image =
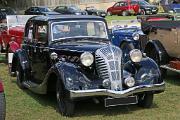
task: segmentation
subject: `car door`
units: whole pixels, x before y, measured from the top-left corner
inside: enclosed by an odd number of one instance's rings
[[[121,12],[120,2],[118,2],[115,4],[114,5],[111,12],[113,13],[111,14],[118,14],[119,12],[120,10]]]
[[[48,69],[48,37],[48,33],[47,24],[43,22],[37,22],[36,24],[35,22],[32,33],[35,34],[32,37],[32,41],[30,46],[29,47],[29,55],[31,63],[31,74],[32,80],[34,83],[41,84],[44,79]]]

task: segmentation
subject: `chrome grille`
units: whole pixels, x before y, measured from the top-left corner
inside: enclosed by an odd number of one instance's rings
[[[122,90],[121,72],[121,64],[122,52],[118,47],[111,45],[109,45],[109,46],[98,49],[95,54],[96,64],[96,68],[99,76],[103,79],[109,79],[111,82],[111,89],[118,90]]]

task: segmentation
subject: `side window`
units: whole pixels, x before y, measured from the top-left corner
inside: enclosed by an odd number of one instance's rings
[[[37,42],[44,43],[48,42],[47,41],[47,36],[48,38],[47,34],[48,36],[47,31],[47,25],[43,24],[37,24],[35,27],[36,31],[35,32],[35,40],[37,40]]]
[[[27,28],[25,34],[26,32],[25,37],[26,41],[32,42],[34,34],[33,33],[33,23],[31,21],[27,24]]]
[[[34,12],[35,8],[30,8],[30,12]]]
[[[119,7],[120,5],[121,4],[117,3],[113,6],[115,7]]]
[[[127,3],[125,2],[120,2],[120,4],[119,2],[120,6],[127,6]]]

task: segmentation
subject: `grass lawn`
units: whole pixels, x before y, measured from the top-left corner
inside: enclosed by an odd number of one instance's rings
[[[108,109],[104,108],[103,104],[96,104],[90,101],[78,102],[76,106],[76,112],[74,117],[72,118],[63,117],[57,112],[55,95],[38,95],[33,93],[28,90],[22,90],[17,87],[16,82],[16,78],[8,76],[8,70],[7,65],[1,62],[2,57],[0,54],[0,78],[4,83],[6,98],[7,106],[7,110],[6,119],[9,120],[93,120],[149,120],[180,120],[180,76],[177,74],[169,72],[169,73],[165,80],[166,82],[166,91],[163,93],[155,95],[154,103],[151,109],[147,109],[141,108],[136,105],[126,106],[113,107]],[[123,18],[119,16],[113,17],[107,17],[108,20],[120,18]]]

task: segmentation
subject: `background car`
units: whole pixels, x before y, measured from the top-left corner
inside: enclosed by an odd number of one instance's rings
[[[6,18],[6,15],[15,15],[16,14],[15,10],[9,7],[1,7],[0,10],[0,23],[4,21],[3,20],[7,19]],[[5,22],[6,22],[6,21],[5,20]]]
[[[134,5],[138,4],[140,7],[140,14],[143,15],[156,14],[158,13],[158,7],[156,5],[152,5],[144,0],[132,0],[131,3],[131,5],[135,4]]]
[[[4,91],[2,81],[0,81],[0,120],[5,120],[6,110],[6,105]]]
[[[107,9],[107,14],[110,15],[120,15],[124,16],[131,15],[135,15],[139,13],[139,8],[140,8],[138,4],[131,4],[130,1],[126,0],[122,1],[116,3],[111,7]]]
[[[55,15],[60,14],[51,10],[47,7],[43,6],[36,6],[34,7],[30,7],[30,8],[26,10],[24,14],[27,15]]]
[[[87,15],[94,15],[104,17],[108,14],[103,10],[98,10],[94,7],[92,6],[90,7],[86,7],[85,11],[89,14]]]
[[[67,14],[81,15],[87,15],[87,12],[83,10],[82,10],[76,6],[57,6],[54,10],[54,11],[59,13],[62,14],[69,15]]]
[[[168,20],[164,20],[162,21],[142,21],[142,28],[143,32],[147,34],[149,39],[149,40],[146,45],[145,49],[145,53],[151,58],[155,60],[161,69],[161,72],[163,76],[164,78],[167,70],[173,71],[179,73],[180,73],[180,41],[179,37],[180,33],[180,21]]]
[[[111,22],[111,26],[113,26],[111,32],[111,40],[113,44],[121,48],[123,52],[124,59],[126,62],[129,58],[129,56],[128,55],[131,50],[136,49],[140,49],[142,52],[144,49],[145,45],[147,41],[147,36],[143,33],[141,29],[141,25],[139,21],[137,20],[114,20],[112,21]]]

